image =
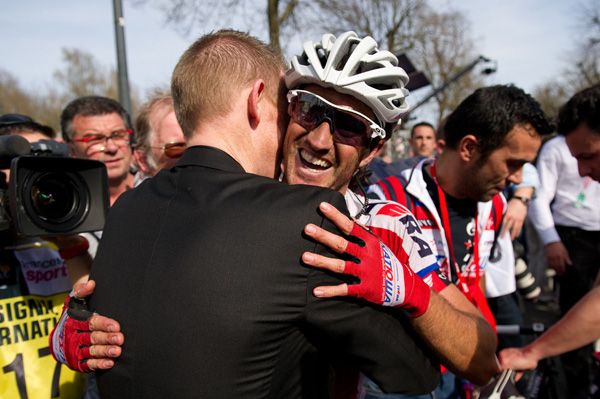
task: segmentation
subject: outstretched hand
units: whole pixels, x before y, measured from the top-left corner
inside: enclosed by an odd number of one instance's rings
[[[325,257],[314,253],[307,252],[302,255],[302,260],[308,265],[329,270],[333,272],[354,275],[360,279],[360,283],[351,285],[343,284],[336,286],[323,286],[315,288],[313,292],[315,296],[325,298],[339,296],[353,296],[363,298],[373,303],[385,306],[399,307],[408,312],[411,317],[418,317],[427,311],[430,298],[430,289],[408,266],[401,263],[394,255],[390,249],[386,246],[374,235],[363,227],[348,218],[328,203],[321,203],[319,208],[327,218],[335,224],[344,235],[356,237],[358,244],[353,243],[338,235],[329,232],[311,223],[305,227],[305,234],[338,253],[346,253],[353,256],[355,260],[347,261]]]
[[[498,356],[502,369],[511,369],[519,371],[528,370],[532,370],[536,368],[538,364],[538,360],[529,352],[528,352],[523,348],[505,348],[499,352]]]
[[[91,295],[95,288],[95,282],[91,280],[85,283],[76,285],[65,301],[62,316],[49,337],[51,353],[57,361],[66,365],[71,369],[83,372],[90,372],[97,369],[109,369],[114,366],[114,358],[120,357],[124,337],[120,330],[120,326],[117,321],[100,315],[93,315],[88,309],[84,299]]]

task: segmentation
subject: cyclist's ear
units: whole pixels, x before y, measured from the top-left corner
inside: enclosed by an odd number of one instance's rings
[[[365,148],[365,154],[361,161],[358,167],[362,167],[369,164],[372,160],[382,149],[385,143],[385,141],[383,140],[379,140],[377,144],[373,147],[369,147]]]

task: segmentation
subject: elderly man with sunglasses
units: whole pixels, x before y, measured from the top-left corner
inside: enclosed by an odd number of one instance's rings
[[[408,264],[434,288],[428,310],[424,315],[412,319],[414,326],[451,370],[481,383],[486,383],[497,369],[494,355],[495,341],[493,330],[454,286],[444,283],[432,251],[421,237],[420,230],[411,214],[403,207],[395,203],[380,201],[370,203],[365,199],[350,192],[348,188],[355,171],[369,162],[389,137],[392,129],[406,108],[403,87],[408,79],[403,70],[395,66],[397,61],[390,53],[376,51],[376,43],[370,38],[359,40],[354,33],[349,32],[336,39],[331,35],[324,36],[322,44],[305,43],[305,54],[294,59],[286,77],[287,87],[292,87],[287,96],[289,113],[291,117],[284,143],[284,180],[292,184],[302,183],[332,188],[345,194],[351,214],[370,226],[395,252],[399,259]],[[314,47],[325,48],[327,66],[338,66],[332,58],[339,57],[338,64],[350,50],[356,48],[355,53],[368,59],[353,61],[364,64],[367,71],[377,63],[385,70],[370,82],[364,77],[360,88],[350,85],[346,87],[339,80],[327,81],[326,74],[305,73],[307,64],[321,61],[309,60],[310,54],[318,51]],[[331,287],[319,287],[314,292],[318,297],[345,294],[360,296],[381,304],[389,300],[376,298],[378,293],[376,288],[345,284],[330,291]],[[377,105],[379,89],[370,90],[365,83],[378,83],[390,90],[384,94],[400,96],[400,100],[394,102],[391,110],[386,112],[384,104]],[[337,266],[314,254],[304,253],[303,260],[308,264],[340,270]],[[103,319],[104,327],[112,326],[112,333],[102,338],[111,343],[122,342],[122,334],[114,334],[118,328],[117,322]],[[332,238],[311,224],[304,232],[327,244]],[[112,360],[89,361],[90,368],[107,368],[112,366]],[[112,357],[120,353],[119,347],[107,346],[97,351]],[[341,216],[329,207],[322,207],[322,212],[343,224]],[[371,50],[377,52],[370,65],[367,55]],[[349,60],[344,70],[353,68]],[[345,272],[353,272],[347,264]],[[81,289],[86,293],[90,286]]]
[[[186,147],[186,141],[176,118],[173,106],[173,99],[170,93],[159,90],[156,90],[141,108],[135,120],[135,135],[134,157],[139,169],[135,177],[136,186],[146,178],[151,177],[163,169],[169,169],[174,166],[183,153]]]

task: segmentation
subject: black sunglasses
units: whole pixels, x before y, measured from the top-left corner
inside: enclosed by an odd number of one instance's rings
[[[311,92],[303,90],[289,90],[287,97],[289,104],[288,112],[295,122],[299,124],[304,128],[308,130],[313,130],[326,120],[329,124],[331,133],[336,141],[343,144],[356,145],[369,139],[378,137],[385,138],[385,130],[378,124],[358,111],[338,106]]]

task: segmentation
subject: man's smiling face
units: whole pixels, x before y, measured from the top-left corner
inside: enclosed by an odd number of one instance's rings
[[[369,163],[374,156],[377,149],[369,151],[369,139],[367,135],[357,136],[351,139],[338,140],[331,132],[330,122],[326,120],[319,125],[310,130],[302,126],[292,117],[289,123],[284,143],[284,158],[283,162],[284,180],[290,184],[306,184],[331,188],[344,193],[356,169]],[[340,107],[357,111],[375,121],[375,116],[369,107],[352,96],[341,94],[333,89],[328,89],[315,85],[309,85],[302,89],[315,94]],[[378,147],[382,145],[384,141],[380,141]]]

